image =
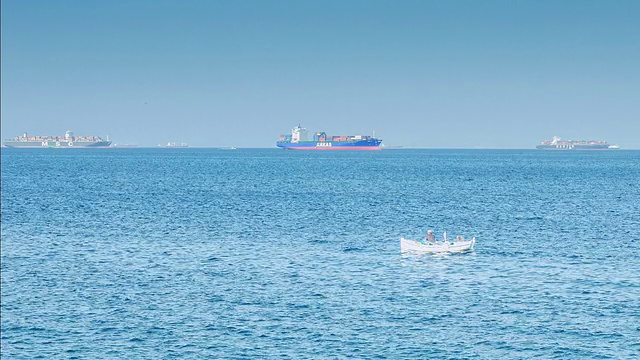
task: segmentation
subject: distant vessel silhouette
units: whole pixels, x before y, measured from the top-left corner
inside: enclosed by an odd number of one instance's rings
[[[299,125],[292,129],[291,135],[281,135],[279,140],[275,145],[281,148],[292,150],[381,150],[382,140],[371,136],[360,135],[340,136],[329,136],[324,132],[316,132],[312,141],[307,139],[307,130]]]
[[[621,148],[617,145],[609,145],[606,141],[588,140],[562,140],[559,136],[554,136],[552,140],[545,140],[536,146],[537,149],[544,150],[612,150]]]
[[[108,138],[105,140],[96,136],[74,136],[73,131],[66,131],[64,136],[30,136],[26,133],[10,139],[5,139],[4,146],[8,147],[23,148],[85,148],[89,147],[94,148],[109,147],[111,143]]]
[[[165,145],[158,144],[157,147],[166,148],[185,148],[189,147],[187,143],[182,143],[178,144],[175,142],[169,142]]]

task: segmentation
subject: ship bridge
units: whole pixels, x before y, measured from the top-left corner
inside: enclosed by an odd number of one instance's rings
[[[292,133],[291,142],[296,143],[307,140],[307,128],[302,128],[299,124],[298,126],[292,129]]]

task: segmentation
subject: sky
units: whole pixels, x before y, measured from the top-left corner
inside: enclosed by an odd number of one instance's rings
[[[125,0],[1,0],[1,131],[3,140],[26,132],[33,135],[63,135],[67,129],[78,135],[108,136],[114,143],[153,146],[170,142],[185,142],[194,147],[274,147],[279,136],[299,124],[313,132],[322,130],[331,135],[377,135],[386,145],[416,148],[534,148],[540,141],[556,135],[566,139],[602,139],[626,149],[640,149],[640,1],[633,0],[537,0],[474,1],[384,0]]]

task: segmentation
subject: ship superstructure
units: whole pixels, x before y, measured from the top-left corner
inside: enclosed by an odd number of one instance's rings
[[[544,150],[608,150],[619,149],[620,147],[616,145],[609,145],[606,141],[590,140],[562,140],[559,136],[555,136],[550,140],[545,140],[536,146],[537,149]]]
[[[65,136],[31,136],[26,133],[10,139],[5,139],[4,146],[8,147],[23,148],[85,148],[89,147],[93,148],[106,147],[110,146],[111,142],[107,139],[105,140],[96,136],[75,136],[72,131],[66,131]]]
[[[316,132],[313,136],[313,140],[307,140],[308,130],[298,125],[292,129],[291,134],[281,135],[279,141],[275,144],[280,148],[292,150],[380,150],[382,140],[371,136],[362,135],[336,136],[329,136],[324,132]]]

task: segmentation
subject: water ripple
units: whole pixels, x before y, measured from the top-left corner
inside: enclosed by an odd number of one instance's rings
[[[8,358],[379,358],[521,359],[536,358],[632,358],[640,352],[640,280],[640,216],[640,154],[636,152],[552,154],[532,151],[386,151],[369,153],[311,154],[266,150],[221,151],[192,149],[124,149],[120,151],[81,150],[72,152],[2,149],[2,263],[2,356]],[[400,254],[399,237],[422,238],[428,228],[479,239],[474,253],[436,255]],[[82,169],[85,174],[67,182],[68,169]]]

